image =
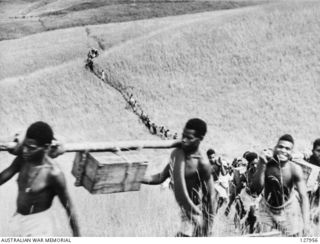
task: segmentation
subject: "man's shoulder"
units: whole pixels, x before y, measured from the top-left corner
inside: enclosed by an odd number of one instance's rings
[[[197,155],[198,155],[198,169],[199,171],[207,174],[208,173],[212,174],[212,169],[211,165],[209,161],[204,155],[205,155],[203,151],[201,150],[200,149]]]
[[[301,177],[303,176],[303,170],[302,166],[295,162],[291,160],[290,162],[289,160],[289,164],[291,171],[291,173],[296,176]]]
[[[62,174],[63,176],[63,172],[60,167],[57,163],[56,161],[49,157],[46,157],[45,160],[44,164],[49,170],[49,172],[50,176],[57,177],[61,176]]]
[[[176,148],[172,150],[170,156],[170,157],[174,157],[178,156],[185,155],[184,151],[180,148]]]

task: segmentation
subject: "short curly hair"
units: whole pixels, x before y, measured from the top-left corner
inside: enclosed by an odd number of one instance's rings
[[[202,120],[198,118],[194,118],[189,120],[188,121],[185,126],[186,129],[191,129],[196,131],[197,136],[202,137],[204,137],[206,135],[207,131],[207,123]]]
[[[51,144],[51,143],[54,138],[53,130],[52,130],[51,126],[44,122],[40,121],[39,121],[30,125],[28,129],[27,128],[26,138],[33,139],[37,141],[38,145],[43,146],[47,144]]]

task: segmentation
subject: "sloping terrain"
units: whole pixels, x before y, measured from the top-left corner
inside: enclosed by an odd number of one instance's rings
[[[25,75],[44,68],[58,65],[75,59],[80,58],[84,61],[86,57],[87,53],[90,48],[94,47],[102,51],[109,49],[114,46],[125,45],[127,41],[133,42],[138,38],[142,38],[151,33],[160,32],[164,29],[171,28],[169,26],[185,24],[196,19],[203,18],[204,15],[211,15],[211,13],[201,13],[192,15],[192,20],[189,15],[174,16],[165,18],[156,18],[148,20],[143,20],[109,24],[93,25],[82,27],[69,28],[36,34],[17,39],[1,41],[0,44],[1,55],[0,64],[1,69],[0,80],[6,78]]]
[[[284,133],[292,133],[298,141],[311,141],[319,136],[319,128],[315,125],[319,119],[319,99],[320,85],[318,81],[320,68],[319,61],[320,38],[318,34],[320,26],[319,15],[319,3],[313,2],[300,4],[282,5],[272,5],[262,8],[250,8],[217,13],[154,35],[120,48],[111,49],[99,58],[99,63],[103,65],[111,78],[133,88],[133,92],[155,120],[168,123],[169,127],[180,128],[189,117],[200,116],[208,121],[210,130],[208,137],[211,144],[221,150],[231,152],[237,148],[233,143],[244,146],[255,145],[259,147],[272,146],[278,136]]]
[[[1,56],[0,105],[0,136],[6,136],[26,127],[35,120],[44,120],[53,125],[55,131],[67,141],[106,141],[132,139],[154,139],[127,107],[120,94],[104,84],[91,73],[84,69],[84,59],[89,47],[94,46],[99,48],[101,55],[94,61],[104,68],[110,82],[118,82],[130,88],[141,105],[154,121],[180,132],[187,119],[198,116],[208,121],[209,131],[205,143],[206,147],[212,146],[219,152],[235,157],[247,150],[273,146],[278,136],[284,133],[292,133],[296,139],[298,149],[309,148],[312,140],[319,136],[320,128],[316,126],[319,120],[320,66],[320,2],[291,2],[234,10],[205,13],[160,19],[53,31],[13,40],[0,42],[1,49],[6,52],[3,62]],[[161,190],[157,187],[143,187],[141,192],[98,196],[89,195],[84,189],[73,187],[74,178],[69,174],[74,154],[67,154],[57,158],[67,175],[69,188],[77,209],[84,236],[172,236],[179,223],[177,210],[171,193],[167,190]],[[8,198],[0,204],[1,208],[7,210],[1,212],[0,235],[5,235],[8,221],[14,211],[16,184],[14,180],[0,187],[0,196]],[[145,153],[151,162],[148,173],[158,172],[166,162],[168,151],[157,150]],[[4,153],[0,163],[0,170],[8,165],[13,158]],[[66,221],[59,220],[61,235],[69,235],[69,231],[63,228]],[[55,204],[55,215],[64,217],[65,213]],[[215,228],[217,235],[227,234],[220,230],[224,228],[221,223]],[[105,49],[100,47],[97,38]],[[227,235],[236,234],[229,231]]]
[[[37,0],[33,1],[23,0],[4,0],[0,2],[0,11],[1,15],[0,22],[0,40],[20,38],[26,35],[52,30],[71,27],[106,23],[127,21],[177,15],[207,11],[236,8],[255,4],[263,2],[268,2],[271,0],[235,0],[231,1],[205,0],[110,0],[107,1],[103,0],[70,0],[66,1],[60,0]]]

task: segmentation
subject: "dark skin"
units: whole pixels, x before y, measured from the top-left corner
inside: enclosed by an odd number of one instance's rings
[[[67,190],[65,178],[63,173],[57,165],[48,155],[49,145],[38,145],[37,140],[26,138],[23,143],[22,148],[22,154],[16,157],[11,165],[0,174],[0,186],[12,178],[15,174],[19,174],[17,184],[18,182],[17,212],[23,215],[33,214],[45,211],[51,207],[54,197],[57,196],[65,209],[69,218],[73,236],[80,236],[79,229],[73,206]]]
[[[312,153],[312,155],[310,159],[310,163],[311,163],[316,166],[320,167],[320,146],[315,146],[315,148],[313,148]]]
[[[266,200],[269,197],[270,204],[279,205],[288,199],[294,187],[296,188],[301,200],[301,208],[304,224],[304,230],[307,230],[309,222],[309,203],[308,201],[306,185],[303,179],[303,174],[302,169],[295,164],[290,160],[292,155],[293,143],[283,140],[279,140],[276,146],[275,146],[273,154],[269,151],[265,151],[261,153],[256,173],[254,175],[253,181],[251,185],[251,190],[256,192],[259,194],[264,188]],[[281,189],[276,189],[270,184],[265,184],[266,181],[270,183],[279,174],[281,174]],[[282,193],[280,195],[276,192]]]
[[[206,207],[206,211],[203,211],[204,217],[204,223],[202,226],[202,230],[205,236],[210,235],[211,229],[213,222],[213,203],[212,199],[213,189],[213,180],[211,174],[211,169],[210,164],[206,163],[200,158],[196,156],[200,155],[199,151],[199,147],[202,137],[197,136],[196,132],[197,131],[185,128],[182,135],[181,146],[186,159],[185,166],[185,177],[187,189],[189,196],[196,205],[200,203],[201,200]],[[168,163],[163,170],[163,171],[157,174],[145,177],[141,182],[145,184],[155,185],[160,184],[170,177],[170,166]],[[204,197],[203,199],[199,199],[199,195],[196,193],[202,190]]]

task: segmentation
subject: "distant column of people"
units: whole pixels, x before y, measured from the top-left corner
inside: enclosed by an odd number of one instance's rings
[[[94,69],[93,59],[99,56],[98,50],[93,48],[88,52],[85,67],[88,68],[97,76],[102,80],[117,90],[121,93],[128,104],[133,111],[147,128],[151,134],[156,135],[166,140],[171,139],[177,139],[179,135],[175,132],[171,132],[169,129],[162,125],[158,125],[152,121],[149,117],[143,110],[138,102],[133,98],[133,94],[128,93],[124,87],[117,86],[113,84],[106,79],[105,72],[104,70],[98,67]]]

